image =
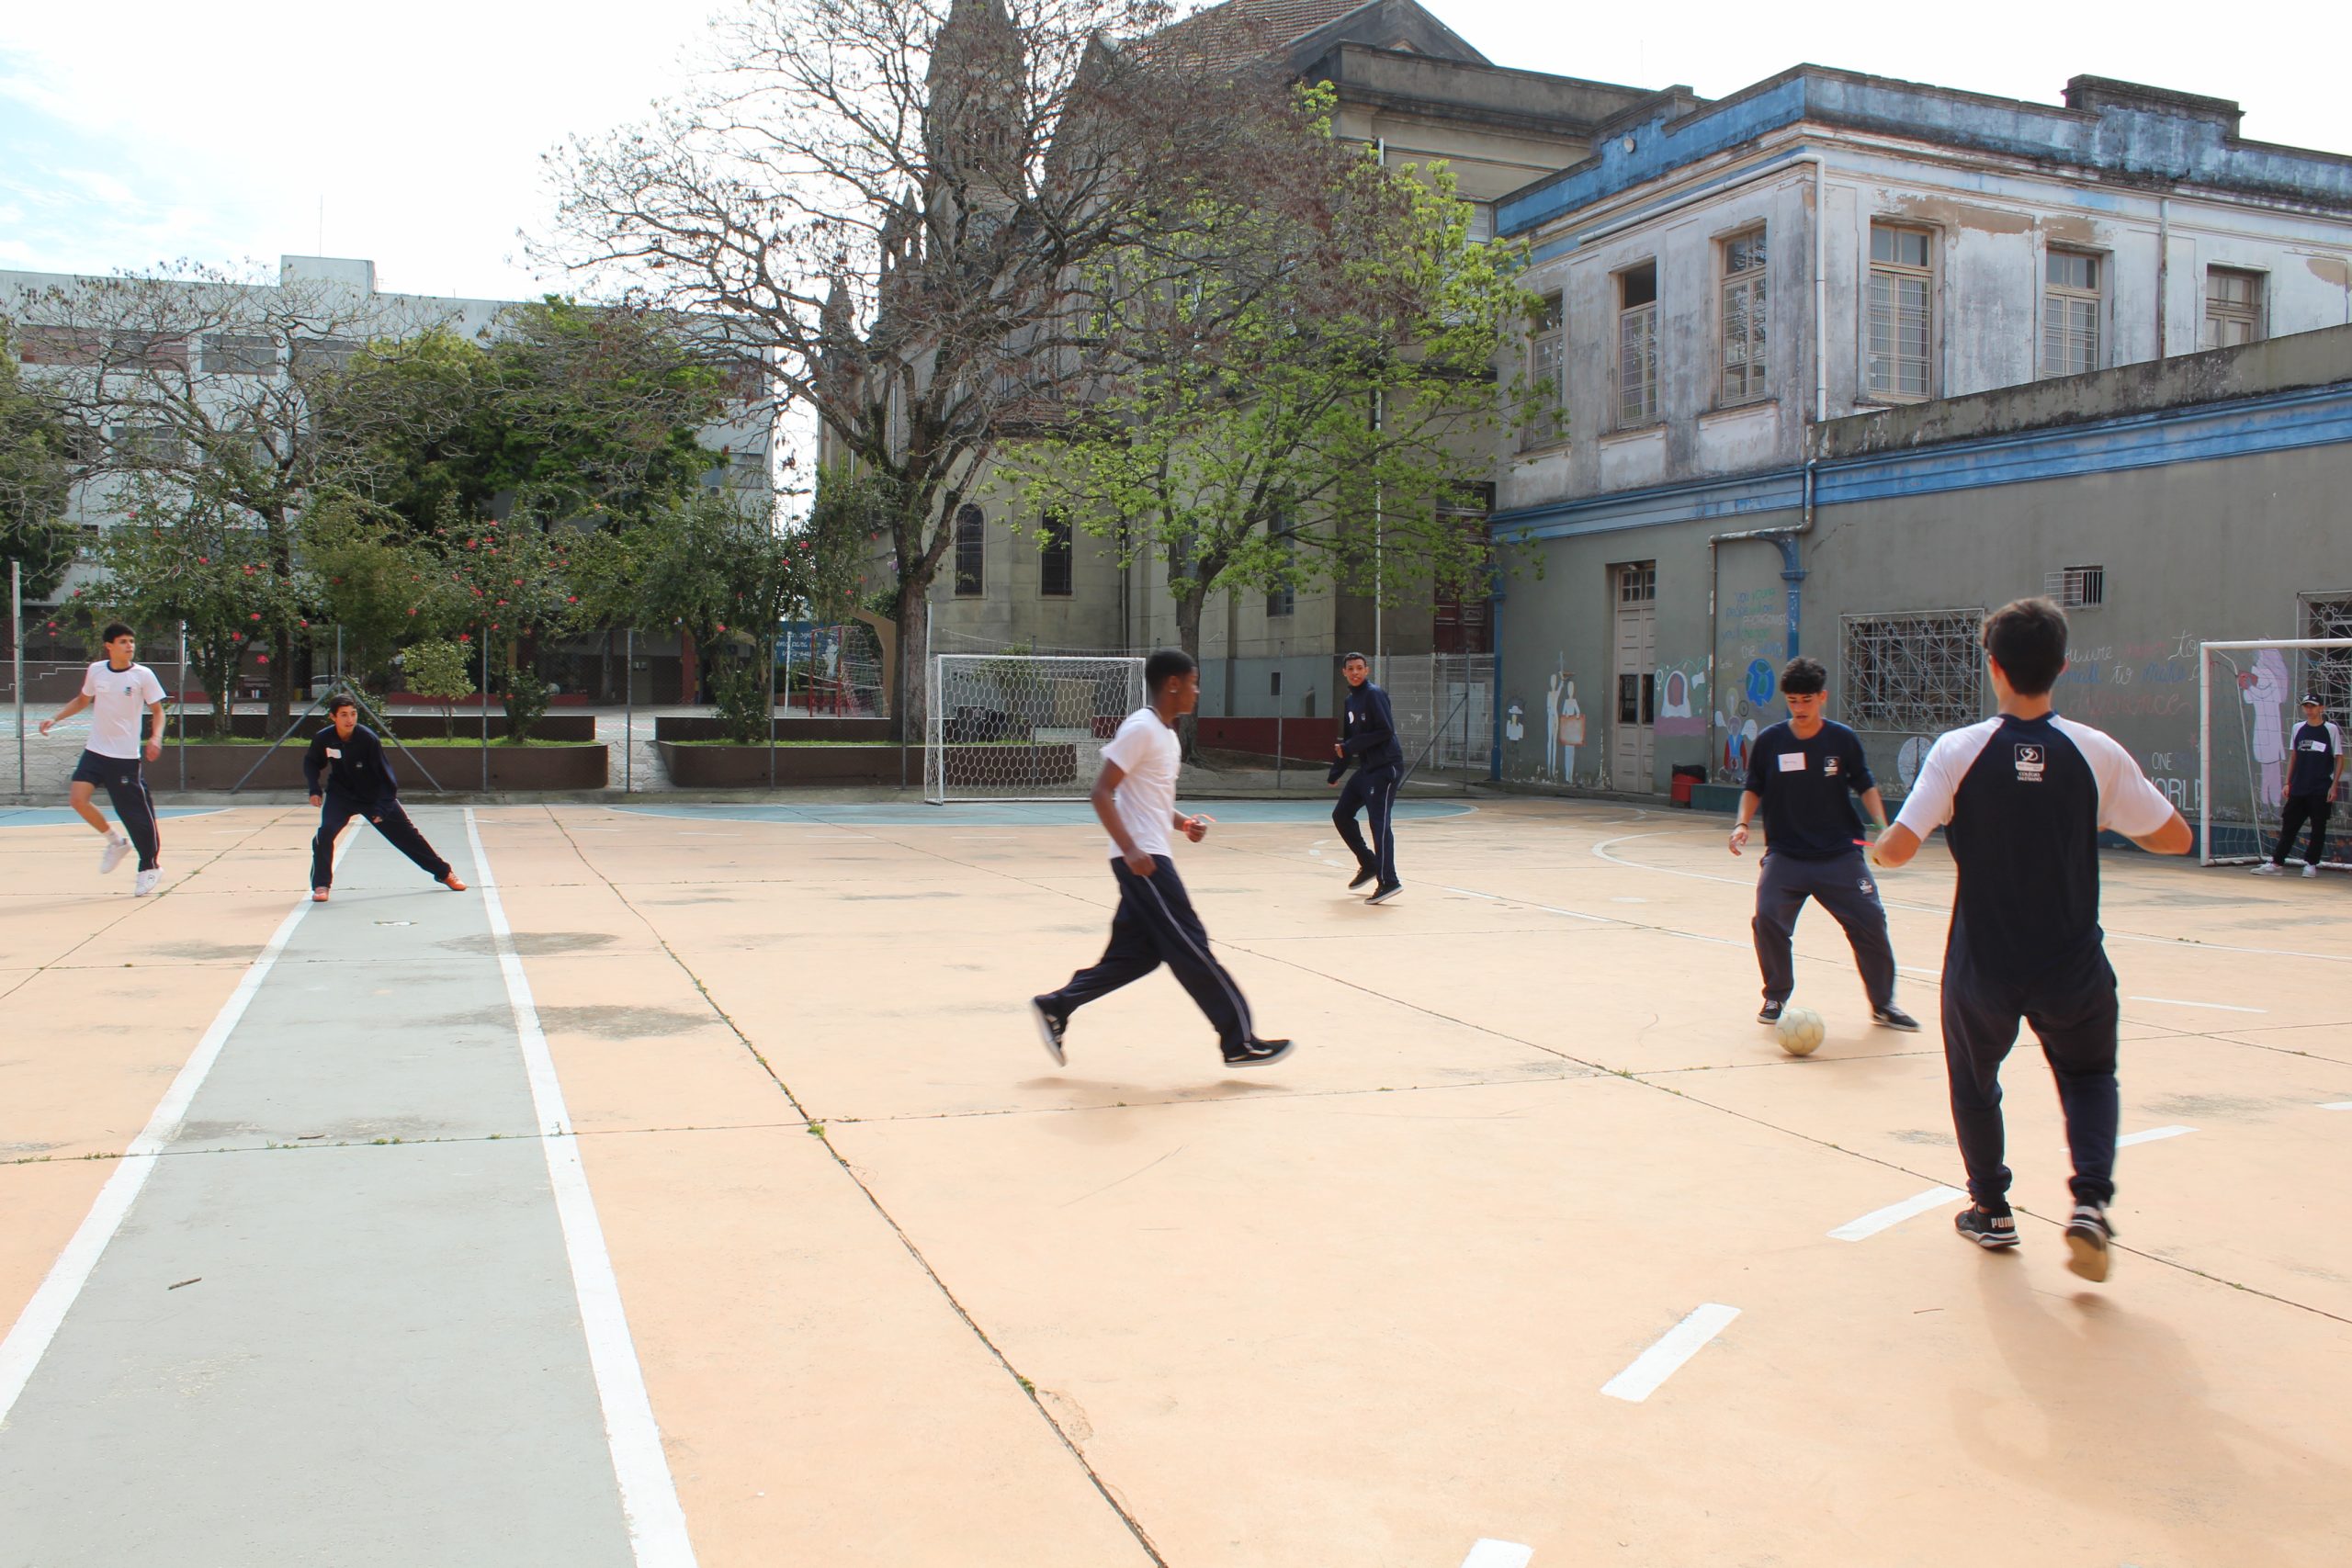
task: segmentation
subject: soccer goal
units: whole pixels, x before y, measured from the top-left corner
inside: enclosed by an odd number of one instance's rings
[[[1086,797],[1099,772],[1101,752],[1124,718],[1147,702],[1141,657],[940,654],[932,660],[925,751],[925,798],[932,803],[990,800],[1068,800]]]
[[[2342,728],[2352,698],[2352,638],[2314,638],[2210,642],[2199,644],[2198,811],[2200,863],[2207,865],[2249,864],[2270,857],[2277,846],[2281,809],[2293,762],[2291,742],[2301,720],[2299,701],[2308,691],[2322,697],[2330,718]],[[2350,822],[2340,812],[2331,826],[2323,864],[2352,870],[2352,834]]]

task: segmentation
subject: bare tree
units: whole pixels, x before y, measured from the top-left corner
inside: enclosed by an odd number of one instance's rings
[[[335,457],[317,436],[347,378],[342,371],[372,343],[405,335],[428,324],[414,305],[331,280],[288,276],[281,283],[182,263],[155,276],[79,279],[1,304],[19,321],[20,353],[75,430],[79,483],[220,510],[231,525],[255,531],[263,569],[289,586],[280,613],[255,627],[270,650],[270,722],[282,725],[290,716],[294,687],[293,641],[299,620],[297,525],[314,496],[336,479]]]
[[[648,124],[572,145],[550,160],[558,208],[540,250],[609,293],[708,322],[712,350],[771,377],[777,399],[810,409],[825,431],[827,457],[869,474],[890,501],[885,529],[895,570],[899,654],[892,715],[902,727],[919,715],[927,593],[955,535],[954,518],[1000,443],[1052,418],[1084,392],[1095,311],[1085,292],[1094,258],[1191,235],[1203,201],[1231,202],[1236,181],[1279,184],[1283,165],[1261,144],[1296,112],[1264,49],[1236,48],[1235,29],[1171,28],[1161,0],[752,0],[746,15],[715,25],[719,60],[694,88]]]

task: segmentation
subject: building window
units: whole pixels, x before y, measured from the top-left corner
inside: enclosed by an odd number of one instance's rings
[[[1873,222],[1869,291],[1867,390],[1871,399],[1887,401],[1924,400],[1936,395],[1931,364],[1934,337],[1933,233],[1924,229]]]
[[[1564,357],[1565,346],[1565,297],[1560,291],[1544,295],[1532,320],[1527,365],[1527,400],[1521,434],[1522,450],[1554,443],[1566,435]]]
[[[2306,649],[2304,683],[2324,701],[2327,716],[2341,724],[2346,712],[2352,712],[2352,647]],[[2304,637],[2309,638],[2352,639],[2352,595],[2333,595],[2304,600]]]
[[[1471,243],[1482,243],[1491,242],[1495,234],[1496,205],[1490,201],[1469,200],[1463,203],[1467,209],[1466,239]]]
[[[983,592],[983,559],[984,519],[980,508],[967,503],[957,511],[956,525],[955,593],[958,596],[977,596]]]
[[[2208,269],[2202,348],[2209,349],[2231,347],[2259,341],[2265,337],[2263,274],[2216,267]]]
[[[217,333],[203,338],[200,365],[203,375],[274,376],[277,370],[277,340],[267,335]]]
[[[1285,508],[1267,520],[1266,528],[1269,540],[1286,565],[1295,554],[1293,537],[1295,525],[1289,511]],[[1289,616],[1295,613],[1295,582],[1286,578],[1276,586],[1269,588],[1264,613],[1270,617]]]
[[[1654,561],[1621,566],[1618,570],[1619,595],[1621,604],[1653,603],[1657,597],[1657,569]]]
[[[2047,378],[2086,374],[2099,367],[2104,258],[2088,253],[2052,250],[2046,254],[2042,317],[2042,378]]]
[[[2043,595],[2065,609],[2098,607],[2104,604],[2104,567],[2100,565],[2066,566],[2046,575]]]
[[[1045,596],[1068,597],[1072,594],[1072,528],[1067,518],[1057,513],[1049,513],[1045,517],[1040,551],[1040,593]]]
[[[1936,735],[1973,723],[1984,716],[1982,628],[1984,613],[1981,608],[1844,617],[1843,624],[1843,721],[1858,730],[1910,735]]]
[[[1761,229],[1724,241],[1721,246],[1720,323],[1721,369],[1718,405],[1728,408],[1762,400],[1770,395],[1766,383],[1768,365],[1767,341],[1768,288],[1766,233]]]
[[[1658,416],[1657,327],[1657,288],[1656,264],[1648,263],[1618,275],[1619,300],[1619,427],[1629,428],[1655,423]]]
[[[290,346],[292,374],[299,379],[323,375],[339,375],[345,371],[352,358],[361,350],[362,344],[354,340],[323,337],[313,339],[297,339]]]

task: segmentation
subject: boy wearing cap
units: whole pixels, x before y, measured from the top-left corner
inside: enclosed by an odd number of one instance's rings
[[[2315,878],[2324,857],[2326,829],[2346,761],[2341,732],[2335,723],[2325,718],[2324,705],[2316,693],[2307,693],[2301,700],[2301,719],[2290,741],[2290,769],[2281,809],[2280,828],[2272,859],[2255,867],[2257,874],[2281,875],[2291,847],[2306,821],[2311,828],[2310,847],[2303,862],[2303,876]]]

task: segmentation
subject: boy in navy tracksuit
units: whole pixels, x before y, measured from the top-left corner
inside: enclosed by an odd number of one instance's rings
[[[1333,811],[1334,825],[1356,857],[1358,870],[1348,885],[1352,889],[1373,881],[1376,883],[1368,903],[1382,904],[1402,891],[1395,865],[1392,825],[1393,807],[1405,765],[1387,694],[1368,681],[1369,664],[1363,654],[1351,652],[1343,659],[1342,672],[1349,688],[1343,702],[1341,728],[1328,782],[1336,786],[1351,759],[1356,766]],[[1359,809],[1368,817],[1374,844],[1368,847],[1354,819]]]
[[[1920,1026],[1893,1002],[1896,973],[1885,913],[1862,854],[1863,830],[1851,801],[1859,794],[1875,823],[1884,826],[1885,810],[1855,731],[1822,717],[1827,674],[1819,661],[1799,656],[1785,666],[1780,685],[1792,716],[1763,730],[1751,745],[1747,778],[1728,848],[1738,856],[1747,841],[1749,824],[1760,807],[1767,826],[1767,852],[1759,877],[1752,931],[1764,985],[1759,1021],[1776,1025],[1794,985],[1792,942],[1795,919],[1808,897],[1819,901],[1839,923],[1849,941],[1877,1024],[1907,1032]]]
[[[2113,1167],[2119,1118],[2117,985],[2099,928],[2098,832],[2111,828],[2154,853],[2183,854],[2192,844],[2188,827],[2115,739],[2052,713],[2050,692],[2066,666],[2067,621],[2048,599],[2018,600],[1987,618],[1983,636],[1999,716],[1943,735],[1930,750],[1898,818],[1872,855],[1883,866],[1905,864],[1926,835],[1943,826],[1958,877],[1942,977],[1942,1021],[1952,1115],[1973,1201],[1954,1218],[1959,1234],[1987,1250],[2012,1247],[2020,1240],[2009,1200],[1999,1071],[2023,1021],[2031,1025],[2055,1078],[2074,1168],[2072,1213],[2064,1234],[2073,1271],[2097,1281],[2109,1274]]]
[[[362,816],[407,857],[454,892],[467,890],[448,863],[437,855],[405,813],[399,801],[397,783],[378,738],[357,723],[356,704],[345,695],[329,703],[332,726],[314,735],[302,763],[311,806],[322,807],[320,827],[313,842],[311,878],[313,901],[326,902],[330,896],[335,840],[354,816]]]

